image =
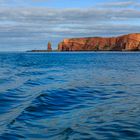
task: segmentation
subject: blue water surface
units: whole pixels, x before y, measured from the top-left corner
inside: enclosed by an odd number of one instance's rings
[[[140,140],[140,53],[120,53],[112,52],[108,53],[98,52],[94,53],[88,52],[75,52],[71,53],[0,53],[0,140],[69,140]]]

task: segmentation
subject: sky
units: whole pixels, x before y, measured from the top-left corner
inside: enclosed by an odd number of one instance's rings
[[[56,49],[59,42],[66,38],[80,37],[109,36],[115,36],[132,33],[140,33],[140,0],[0,0],[0,51],[23,51],[35,49],[46,49],[48,41],[52,42],[53,49]]]

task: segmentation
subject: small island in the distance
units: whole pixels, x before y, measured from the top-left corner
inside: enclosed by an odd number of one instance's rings
[[[58,49],[54,51],[57,51],[91,51],[140,51],[140,33],[132,33],[134,34],[129,34],[116,37],[93,37],[77,38],[65,39],[61,42],[58,45]],[[53,51],[51,47],[51,43],[49,41],[47,50],[32,50],[29,52],[49,52]]]

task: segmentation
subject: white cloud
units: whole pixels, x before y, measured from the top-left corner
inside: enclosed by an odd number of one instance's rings
[[[117,1],[113,2],[103,3],[99,4],[99,6],[105,7],[109,8],[107,7],[113,8],[124,7],[122,8],[132,6],[136,4],[137,2],[133,0],[134,1],[128,1],[130,0],[126,1]]]

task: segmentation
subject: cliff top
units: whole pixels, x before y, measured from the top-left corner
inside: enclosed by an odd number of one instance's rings
[[[81,39],[85,39],[98,38],[96,39],[101,38],[115,38],[122,37],[131,36],[131,37],[135,36],[133,37],[140,36],[140,33],[131,33],[129,34],[116,36],[105,37],[103,36],[97,36],[93,37],[95,36],[91,37],[83,37],[71,38],[67,38],[62,41],[67,42],[69,40]]]

